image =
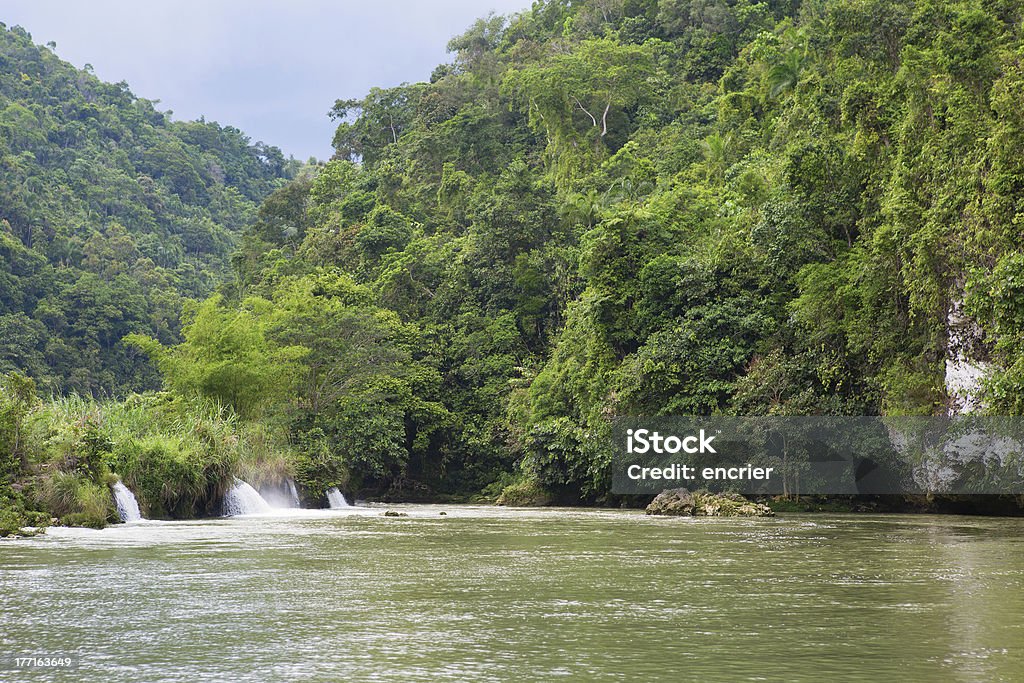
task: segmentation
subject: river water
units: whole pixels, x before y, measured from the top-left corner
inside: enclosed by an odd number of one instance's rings
[[[752,520],[654,518],[626,511],[517,510],[458,506],[391,506],[409,517],[382,517],[383,508],[358,508],[188,522],[141,522],[102,530],[52,529],[41,538],[0,541],[0,655],[78,655],[77,670],[0,670],[0,681],[529,681],[533,680],[1024,681],[1024,520],[938,516],[794,515]]]

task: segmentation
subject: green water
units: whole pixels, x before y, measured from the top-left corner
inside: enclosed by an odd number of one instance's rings
[[[0,542],[0,655],[78,653],[78,670],[61,672],[0,670],[0,680],[137,681],[394,681],[667,680],[1024,681],[1024,520],[955,517],[798,515],[752,520],[650,518],[631,512],[407,506],[408,518],[384,518],[380,508],[178,523],[142,523],[99,531],[54,529],[46,537]]]

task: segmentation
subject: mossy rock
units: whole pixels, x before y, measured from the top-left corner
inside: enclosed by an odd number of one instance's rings
[[[694,514],[695,504],[694,495],[684,488],[678,488],[664,491],[657,496],[647,507],[645,511],[647,515],[681,516],[690,516]]]
[[[104,529],[108,524],[108,520],[106,516],[100,516],[88,513],[71,513],[61,517],[61,523],[66,526],[73,527],[83,527],[97,529]]]
[[[496,505],[514,507],[538,507],[549,505],[552,499],[549,493],[535,480],[524,480],[505,487],[496,501]]]
[[[751,517],[774,516],[774,512],[766,505],[751,501],[736,493],[728,493],[718,494],[705,491],[690,492],[684,488],[663,491],[646,507],[646,513],[652,515],[683,516]]]
[[[717,494],[704,491],[699,491],[694,494],[696,516],[741,517],[763,517],[774,516],[774,512],[767,505],[751,501],[736,493]]]

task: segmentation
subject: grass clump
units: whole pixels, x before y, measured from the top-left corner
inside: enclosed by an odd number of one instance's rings
[[[111,488],[120,479],[136,495],[143,516],[154,518],[188,518],[219,513],[222,498],[237,476],[256,486],[279,481],[294,474],[294,459],[283,430],[269,423],[240,420],[235,412],[212,400],[188,399],[164,391],[132,396],[121,402],[92,400],[75,395],[39,400],[29,379],[23,381],[17,394],[0,381],[0,534],[11,535],[26,526],[37,526],[56,517],[62,524],[100,528],[119,519]]]
[[[37,505],[59,519],[60,523],[70,526],[81,526],[95,528],[103,528],[109,523],[117,521],[118,517],[110,489],[103,483],[95,482],[79,473],[55,471],[40,478],[36,488],[36,501]]]

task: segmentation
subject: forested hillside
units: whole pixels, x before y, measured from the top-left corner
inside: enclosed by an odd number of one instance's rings
[[[277,351],[304,348],[299,383],[278,399],[293,412],[295,435],[321,445],[327,461],[353,473],[475,487],[516,466],[547,490],[571,498],[600,496],[608,487],[603,438],[610,416],[633,414],[886,414],[946,412],[955,401],[945,382],[947,361],[994,362],[985,404],[1001,414],[1020,412],[1022,313],[1020,231],[1024,183],[1020,7],[1014,2],[764,2],[700,0],[542,2],[520,17],[483,19],[449,44],[455,61],[437,68],[430,82],[371,92],[364,100],[337,102],[336,156],[312,182],[281,191],[245,244],[240,287],[206,308],[173,358],[192,371],[196,358],[214,359],[205,328],[248,315],[266,321],[265,343]],[[331,360],[343,344],[379,353],[385,340],[393,356],[357,361],[358,372]],[[950,313],[980,325],[951,350]],[[203,377],[171,371],[177,387],[203,392]],[[313,313],[325,327],[271,319]],[[252,400],[213,393],[237,406]]]
[[[239,233],[255,220],[259,203],[291,173],[279,149],[251,143],[239,130],[205,122],[173,122],[151,102],[134,97],[125,83],[109,84],[60,60],[51,49],[35,46],[24,29],[0,27],[0,372],[16,370],[30,374],[47,391],[116,394],[160,386],[151,365],[120,342],[127,333],[145,333],[171,344],[178,339],[183,299],[208,296],[230,270],[228,261]]]
[[[452,63],[438,66],[429,82],[371,91],[364,99],[336,103],[335,158],[268,197],[234,257],[235,278],[185,316],[182,344],[144,329],[127,341],[155,357],[169,391],[160,400],[225,406],[239,425],[282,443],[273,471],[294,473],[311,501],[329,487],[404,498],[502,492],[506,502],[609,500],[608,428],[614,415],[794,414],[940,414],[977,404],[996,414],[1021,414],[1024,377],[1024,253],[1020,251],[1024,195],[1024,76],[1020,4],[1006,0],[839,0],[828,2],[725,0],[552,0],[512,18],[483,18],[451,43]],[[140,436],[110,437],[108,462],[129,480]],[[145,154],[136,162],[169,197],[178,178],[159,175],[177,156]],[[250,457],[241,452],[207,480],[216,483]],[[161,131],[181,137],[209,126],[165,123]],[[209,211],[226,187],[213,183],[209,199],[194,199]],[[76,267],[88,270],[85,240]]]

